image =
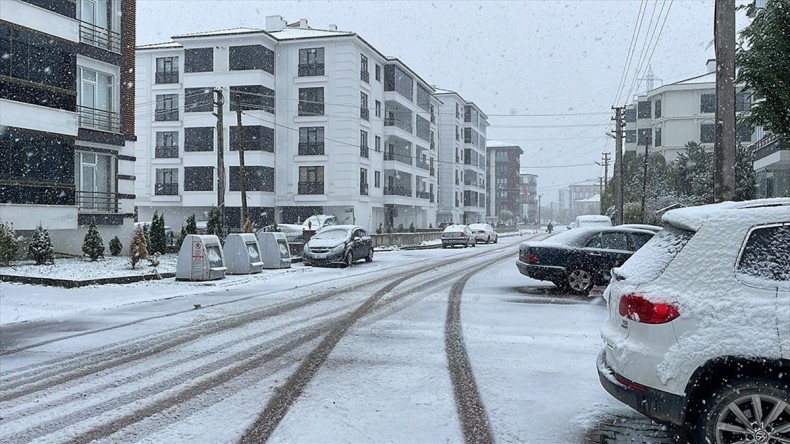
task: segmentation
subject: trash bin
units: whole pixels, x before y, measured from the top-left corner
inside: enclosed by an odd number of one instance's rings
[[[221,279],[225,277],[226,270],[222,248],[217,236],[213,235],[187,235],[180,249],[177,262],[176,280],[200,281]]]
[[[260,249],[261,257],[263,264],[263,268],[270,269],[291,268],[291,256],[288,243],[284,233],[276,232],[267,232],[259,231],[256,235]]]
[[[227,236],[223,250],[227,269],[226,274],[247,274],[260,273],[264,264],[261,260],[259,244],[255,235],[251,233],[232,233]]]

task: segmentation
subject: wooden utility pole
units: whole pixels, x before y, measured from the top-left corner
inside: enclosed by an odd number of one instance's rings
[[[225,180],[224,157],[223,118],[224,98],[222,88],[215,88],[214,91],[216,98],[215,102],[217,123],[216,127],[217,131],[217,206],[220,212],[223,231],[225,230]]]
[[[716,130],[714,150],[714,202],[720,202],[734,199],[736,182],[735,177],[736,136],[735,119],[735,25],[735,0],[716,0],[714,29],[716,64],[717,68],[716,77]]]
[[[623,160],[622,149],[624,120],[623,107],[612,107],[615,111],[615,115],[613,119],[615,122],[615,167],[616,169],[614,174],[617,178],[614,191],[615,199],[615,225],[621,225],[623,222]]]
[[[244,142],[242,120],[242,110],[240,94],[236,93],[237,115],[237,134],[239,157],[239,185],[241,196],[240,229],[245,226],[247,219],[247,207],[246,184],[245,168],[244,147]]]
[[[597,164],[604,167],[604,174],[603,178],[600,178],[602,182],[600,188],[600,212],[602,215],[605,214],[604,199],[604,195],[606,194],[608,186],[608,168],[610,160],[609,157],[610,153],[602,153],[603,158],[601,162],[594,162]]]
[[[649,144],[646,140],[645,145],[644,159],[643,178],[642,190],[641,203],[641,209],[640,207],[641,215],[641,222],[645,224],[646,208],[646,193],[648,170],[648,150]]]
[[[599,213],[603,215],[605,213],[603,195],[604,197],[604,190],[605,178],[603,177],[599,177]]]

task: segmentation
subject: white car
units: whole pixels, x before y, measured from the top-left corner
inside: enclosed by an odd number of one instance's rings
[[[441,236],[442,248],[452,247],[457,245],[461,245],[465,248],[470,246],[474,247],[476,243],[474,236],[470,228],[465,225],[451,225],[445,228]]]
[[[612,222],[610,217],[603,215],[581,215],[576,217],[575,222],[571,225],[575,228],[600,227],[603,226],[612,226]]]
[[[664,215],[664,230],[659,232],[621,267],[613,269],[611,282],[604,293],[609,313],[602,330],[604,348],[598,359],[599,380],[608,392],[631,407],[658,421],[684,427],[696,443],[790,443],[790,199],[782,198],[718,204],[672,210]]]
[[[474,223],[469,225],[470,230],[472,231],[477,242],[494,243],[498,243],[498,234],[490,224],[484,223]]]
[[[288,242],[303,242],[304,240],[303,235],[305,230],[310,230],[317,231],[327,226],[338,224],[337,219],[334,215],[314,215],[305,219],[305,221],[301,224],[278,224],[278,231],[283,232],[288,240]]]

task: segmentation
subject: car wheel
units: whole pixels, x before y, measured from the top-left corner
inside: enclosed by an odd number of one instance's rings
[[[353,258],[353,253],[350,251],[348,251],[344,259],[344,265],[347,267],[351,267],[354,261]]]
[[[588,295],[593,285],[593,275],[584,269],[578,267],[573,269],[567,276],[567,287],[574,293],[582,295]]]
[[[786,403],[790,396],[790,385],[785,384],[781,385],[776,381],[757,379],[749,379],[740,381],[729,382],[714,392],[704,403],[693,432],[698,442],[718,444],[742,442],[773,443],[790,442],[790,431],[787,426],[790,421],[790,409]]]
[[[495,244],[498,243],[498,237],[497,235],[494,239],[494,242]]]
[[[489,244],[491,241],[490,235],[489,237],[488,235],[486,242],[486,244]]]
[[[369,263],[373,261],[373,248],[371,247],[368,254],[365,258],[365,261]]]

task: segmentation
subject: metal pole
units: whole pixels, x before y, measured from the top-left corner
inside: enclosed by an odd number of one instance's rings
[[[241,196],[240,227],[241,229],[246,225],[247,217],[247,204],[246,185],[244,143],[242,120],[242,111],[240,94],[236,93],[237,115],[237,137],[239,148],[239,184]]]
[[[221,88],[215,88],[216,99],[215,103],[216,107],[217,126],[217,206],[220,212],[221,218],[221,223],[223,234],[225,231],[225,178],[224,155],[224,137],[223,122],[224,100],[223,92]]]
[[[716,77],[716,130],[714,150],[714,201],[718,202],[735,199],[735,163],[736,149],[735,140],[736,136],[735,125],[735,16],[735,0],[716,0],[714,30],[716,61],[717,68]]]

